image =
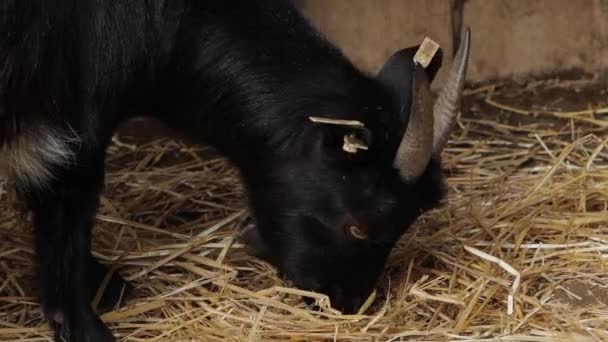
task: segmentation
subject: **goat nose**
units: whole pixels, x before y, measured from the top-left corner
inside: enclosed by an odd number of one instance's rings
[[[356,295],[345,294],[342,290],[338,290],[335,294],[334,299],[331,303],[335,303],[334,307],[339,310],[344,314],[355,314],[363,302],[362,296]]]

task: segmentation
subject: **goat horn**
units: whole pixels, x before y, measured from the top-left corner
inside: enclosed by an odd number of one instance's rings
[[[433,106],[432,97],[429,80],[424,70],[420,65],[416,65],[415,68],[412,92],[412,100],[410,112],[409,122],[398,149],[394,161],[394,165],[399,171],[400,177],[406,181],[414,179],[421,175],[424,171],[432,155],[433,133],[433,117],[432,112]]]
[[[439,156],[448,140],[450,133],[455,122],[455,117],[460,110],[462,94],[465,80],[470,48],[470,29],[467,27],[465,31],[465,37],[456,55],[451,69],[444,86],[433,108],[434,124],[433,155],[437,157]]]

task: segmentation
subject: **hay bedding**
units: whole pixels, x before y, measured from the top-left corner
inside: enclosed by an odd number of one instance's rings
[[[315,295],[323,308],[319,313],[307,310],[297,291],[278,279],[272,267],[246,254],[235,233],[246,215],[244,194],[236,171],[223,161],[202,149],[169,140],[138,142],[135,149],[123,136],[109,149],[107,185],[95,227],[94,254],[106,264],[113,265],[136,287],[134,296],[103,317],[117,335],[127,341],[315,341],[320,340],[403,341],[410,340],[595,341],[608,340],[608,116],[606,90],[592,79],[548,80],[521,84],[491,85],[468,90],[464,114],[443,157],[449,178],[449,196],[445,206],[423,217],[403,239],[391,257],[383,284],[360,315],[342,316],[328,307],[326,297]],[[50,330],[42,321],[40,311],[32,295],[31,278],[32,239],[28,228],[16,223],[16,217],[2,184],[0,208],[0,341],[49,341]]]

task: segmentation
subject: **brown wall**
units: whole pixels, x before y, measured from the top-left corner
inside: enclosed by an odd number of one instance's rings
[[[463,25],[471,27],[473,40],[469,73],[469,80],[474,81],[579,68],[592,72],[608,70],[608,0],[464,0]],[[418,43],[426,36],[433,38],[446,50],[446,56],[452,56],[451,0],[301,0],[304,13],[360,67],[373,72],[377,71],[388,56],[395,50]]]

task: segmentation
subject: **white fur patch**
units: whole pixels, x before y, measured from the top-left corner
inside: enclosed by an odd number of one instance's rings
[[[0,147],[0,171],[6,174],[6,177],[14,180],[19,187],[40,187],[44,185],[53,178],[53,171],[54,167],[67,165],[74,162],[75,150],[79,141],[74,131],[60,130],[51,128],[44,126],[39,126],[22,133],[6,145]]]

